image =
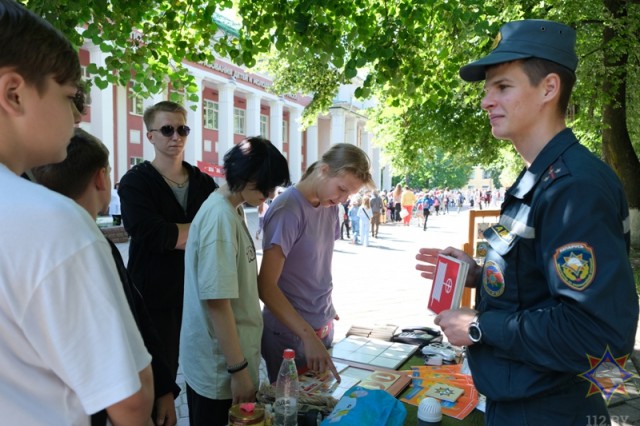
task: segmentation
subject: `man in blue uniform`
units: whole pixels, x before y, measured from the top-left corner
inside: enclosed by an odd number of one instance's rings
[[[490,247],[483,268],[458,249],[421,249],[416,259],[423,261],[417,267],[425,278],[433,278],[433,263],[438,253],[453,255],[471,264],[467,285],[478,289],[477,308],[444,311],[434,319],[452,344],[468,347],[469,363],[477,389],[487,396],[486,422],[490,425],[578,425],[611,423],[602,394],[591,391],[601,385],[605,397],[611,390],[598,372],[607,368],[624,381],[626,372],[620,359],[632,353],[638,317],[638,300],[628,256],[630,237],[628,205],[620,182],[612,170],[580,144],[565,123],[565,114],[574,82],[577,63],[574,30],[562,24],[537,19],[507,23],[501,28],[499,43],[489,55],[461,68],[460,75],[466,81],[485,81],[485,95],[480,105],[488,114],[495,138],[510,140],[525,162],[526,167],[506,194],[499,222],[484,233]]]

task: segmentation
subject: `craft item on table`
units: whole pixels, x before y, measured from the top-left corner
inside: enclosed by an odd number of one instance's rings
[[[408,371],[398,371],[387,369],[380,369],[367,365],[355,363],[351,363],[351,365],[340,373],[342,378],[348,377],[359,380],[359,386],[371,389],[383,390],[395,397],[398,395],[411,383],[411,378]]]
[[[369,337],[387,341],[390,341],[396,331],[398,330],[398,325],[388,324],[379,325],[377,324],[371,327],[359,325],[352,325],[346,334],[347,337],[352,335],[364,337]]]
[[[456,309],[460,307],[460,303],[466,280],[468,269],[468,264],[451,256],[439,255],[434,272],[434,277],[428,303],[428,308],[436,314],[448,309]]]
[[[356,336],[350,336],[334,344],[331,350],[332,357],[342,360],[395,370],[413,355],[419,346],[415,345],[400,343],[396,343],[375,339]]]
[[[328,370],[322,373],[311,370],[307,371],[299,375],[299,390],[301,394],[305,394],[311,396],[330,396],[339,400],[347,390],[360,382],[359,379],[341,375],[341,380],[339,383],[334,377],[332,372]],[[345,368],[349,367],[345,364]]]
[[[462,364],[450,364],[452,365],[432,366],[420,366],[412,367],[412,383],[410,388],[400,397],[401,401],[417,406],[425,398],[431,396],[426,393],[435,385],[442,384],[455,388],[463,389],[463,393],[454,402],[442,400],[441,402],[443,414],[460,420],[464,419],[477,406],[479,395],[473,383],[471,376],[461,373]]]
[[[436,383],[429,388],[425,395],[436,398],[442,400],[451,402],[455,402],[465,391],[461,388],[460,388],[442,383]]]

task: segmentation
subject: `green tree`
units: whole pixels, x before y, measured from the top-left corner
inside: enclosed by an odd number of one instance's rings
[[[427,145],[436,145],[463,163],[490,164],[499,156],[502,144],[492,139],[485,115],[478,109],[482,85],[463,83],[458,76],[460,66],[488,52],[501,24],[512,19],[544,18],[562,21],[577,29],[580,62],[571,125],[589,147],[600,153],[621,177],[633,212],[632,224],[634,244],[640,244],[640,164],[637,153],[640,126],[638,100],[640,2],[636,0],[522,0],[516,3],[503,0],[462,0],[454,2],[427,0],[287,0],[236,0],[237,11],[243,22],[237,31],[216,32],[225,27],[213,18],[215,9],[231,7],[231,0],[168,0],[145,2],[78,0],[22,0],[67,33],[78,45],[86,38],[106,54],[104,64],[93,64],[89,70],[99,88],[111,83],[124,85],[133,78],[135,90],[143,95],[159,91],[169,83],[186,91],[192,101],[198,97],[197,88],[181,61],[212,63],[216,54],[229,57],[239,65],[254,66],[265,53],[277,58],[283,79],[274,86],[283,93],[298,90],[315,94],[312,114],[329,106],[337,85],[362,73],[366,76],[355,94],[361,98],[376,97],[381,108],[371,113],[393,156],[394,167],[401,170],[415,158],[419,148],[428,153]]]

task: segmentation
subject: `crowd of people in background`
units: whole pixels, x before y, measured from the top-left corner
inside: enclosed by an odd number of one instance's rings
[[[459,189],[455,190],[437,188],[431,189],[412,189],[399,183],[393,189],[385,190],[363,190],[352,196],[344,203],[339,206],[340,239],[349,241],[353,244],[369,246],[369,237],[378,238],[380,224],[401,224],[406,227],[414,224],[426,231],[429,215],[441,216],[454,212],[459,213],[465,208],[474,209],[498,209],[504,198],[504,190]]]

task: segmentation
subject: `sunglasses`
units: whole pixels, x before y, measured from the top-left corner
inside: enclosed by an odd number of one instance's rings
[[[186,125],[182,125],[175,128],[171,125],[165,125],[157,129],[149,129],[149,131],[159,131],[163,136],[168,137],[172,137],[177,130],[178,135],[184,137],[188,136],[190,132],[190,128]]]

